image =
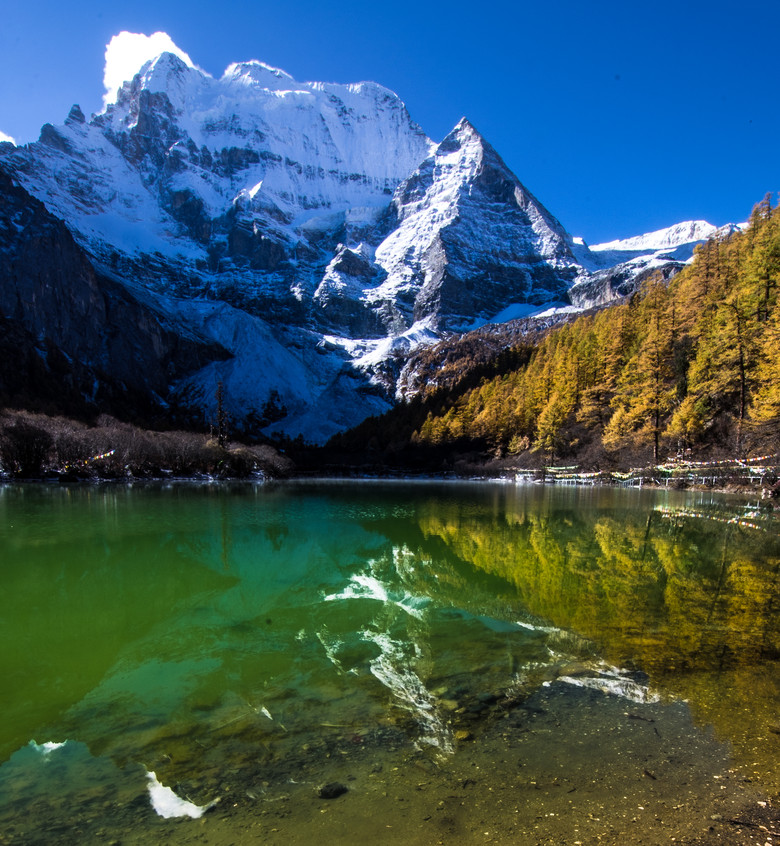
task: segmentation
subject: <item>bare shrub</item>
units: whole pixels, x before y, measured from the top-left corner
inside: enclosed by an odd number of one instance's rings
[[[74,478],[89,478],[95,475],[95,471],[91,464],[91,458],[96,454],[93,442],[92,432],[84,427],[76,428],[62,427],[55,435],[55,447],[57,458],[57,470],[62,473]]]
[[[292,460],[279,452],[270,445],[259,445],[251,448],[258,466],[263,469],[266,474],[273,478],[282,478],[290,475],[294,468],[294,464]]]
[[[165,465],[176,475],[191,475],[202,471],[202,455],[205,444],[205,439],[203,435],[181,431],[161,433],[161,447],[163,451]]]
[[[0,435],[0,459],[5,470],[12,475],[22,478],[36,478],[42,476],[49,466],[54,441],[50,433],[31,419],[20,416],[4,426]]]
[[[0,463],[6,473],[22,478],[41,477],[46,471],[54,471],[64,478],[87,479],[151,478],[174,475],[181,477],[204,475],[222,478],[246,478],[259,473],[269,477],[289,476],[293,463],[269,445],[249,446],[233,442],[222,448],[216,439],[198,433],[182,431],[157,432],[143,429],[102,414],[93,427],[65,418],[19,412],[5,412],[0,418]]]

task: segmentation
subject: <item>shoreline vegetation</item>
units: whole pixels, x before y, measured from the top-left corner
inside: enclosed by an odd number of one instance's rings
[[[549,464],[530,460],[526,466],[512,458],[490,459],[473,456],[453,463],[440,460],[439,451],[392,465],[367,460],[350,462],[347,455],[333,455],[328,448],[291,444],[289,449],[268,443],[252,445],[220,438],[212,433],[146,430],[102,414],[93,426],[69,419],[28,412],[0,412],[0,481],[85,482],[162,481],[239,481],[317,478],[376,479],[418,478],[467,480],[499,480],[521,484],[647,486],[680,489],[707,489],[749,495],[780,504],[780,453],[743,459],[732,458],[704,461],[677,458],[658,465],[590,470],[578,464]]]
[[[92,426],[67,418],[21,412],[0,412],[0,478],[8,480],[42,480],[69,482],[150,480],[176,478],[206,478],[230,480],[285,478],[293,472],[293,462],[278,449],[268,444],[247,444],[230,440],[221,433],[200,433],[188,431],[156,431],[144,429],[102,414]]]

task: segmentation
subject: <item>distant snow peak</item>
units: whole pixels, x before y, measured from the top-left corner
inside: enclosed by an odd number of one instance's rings
[[[660,250],[672,248],[698,241],[707,240],[716,233],[717,227],[705,221],[698,220],[684,222],[646,234],[590,246],[591,251],[637,251]]]
[[[15,139],[11,136],[1,131],[0,132],[0,143],[7,142],[16,145]]]
[[[289,88],[291,83],[295,82],[294,78],[284,70],[276,68],[257,60],[251,60],[243,62],[229,64],[222,77],[223,81],[240,83],[246,85],[273,90],[281,88]]]
[[[145,63],[165,53],[173,53],[191,68],[196,67],[189,55],[178,47],[167,33],[158,31],[150,35],[123,31],[112,37],[105,50],[104,84],[106,89],[104,96],[104,107],[115,102],[118,90],[124,82],[132,80],[133,76],[140,71]]]

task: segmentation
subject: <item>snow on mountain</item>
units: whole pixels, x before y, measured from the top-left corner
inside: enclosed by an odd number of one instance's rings
[[[685,245],[709,239],[715,234],[718,228],[705,221],[688,221],[663,229],[642,235],[590,246],[591,251],[639,251],[647,253],[652,251],[672,249]]]
[[[695,245],[714,237],[723,237],[739,229],[741,225],[728,224],[722,227],[717,227],[705,221],[687,221],[657,231],[624,239],[616,240],[595,245],[586,245],[579,239],[579,245],[575,247],[575,251],[582,264],[590,270],[598,270],[638,259],[644,269],[650,261],[657,264],[667,261],[687,262],[692,259]]]
[[[306,440],[317,442],[325,440],[351,423],[373,414],[380,414],[390,408],[390,402],[378,392],[355,389],[356,375],[352,373],[348,354],[317,334],[304,331],[280,331],[260,318],[221,302],[176,299],[169,302],[170,313],[201,336],[230,351],[231,358],[216,361],[178,381],[174,395],[176,401],[183,405],[202,409],[205,421],[216,420],[216,387],[220,382],[224,387],[226,410],[239,424],[247,418],[275,430],[301,434]],[[285,414],[284,425],[274,427],[275,420],[269,420],[266,406],[270,397]]]
[[[212,216],[225,212],[239,197],[247,209],[266,210],[269,205],[288,223],[300,224],[317,209],[340,209],[385,203],[395,187],[427,152],[431,143],[412,121],[399,97],[372,82],[349,85],[297,82],[284,72],[255,61],[230,65],[220,80],[213,79],[167,52],[143,66],[139,75],[120,89],[116,104],[107,108],[102,125],[116,136],[137,131],[147,112],[142,97],[154,105],[154,94],[164,95],[170,103],[169,155],[181,159],[174,187],[199,194]],[[213,157],[225,149],[245,152],[245,161],[226,174],[213,166]],[[213,190],[202,190],[201,181]]]
[[[128,161],[114,144],[93,126],[87,125],[79,109],[75,106],[63,126],[43,125],[39,142],[14,150],[4,161],[30,193],[42,200],[51,212],[68,223],[80,243],[97,256],[116,249],[134,255],[157,252],[172,252],[177,239],[179,251],[199,255],[202,250],[180,238],[178,223],[157,201],[145,183],[143,174]]]
[[[298,82],[285,72],[258,61],[231,64],[219,80],[202,71],[176,45],[142,62],[151,41],[122,38],[107,53],[106,86],[116,88],[103,111],[88,120],[75,105],[62,126],[44,125],[38,142],[19,148],[0,142],[0,165],[67,226],[104,283],[123,286],[173,330],[221,353],[200,368],[177,367],[168,387],[171,401],[212,417],[216,384],[220,382],[233,420],[317,441],[391,406],[403,360],[417,346],[486,321],[506,319],[568,300],[580,308],[605,302],[629,290],[649,267],[677,267],[714,228],[701,221],[591,248],[571,236],[514,175],[487,141],[464,118],[438,146],[413,122],[399,97],[376,83]]]
[[[574,252],[581,265],[589,271],[589,275],[580,278],[568,292],[570,301],[579,308],[586,308],[602,306],[634,292],[644,279],[657,272],[668,278],[693,259],[695,247],[708,239],[725,237],[742,228],[744,224],[716,227],[705,221],[686,221],[667,228],[638,236],[589,246],[580,239],[575,243]]]
[[[44,126],[39,142],[18,153],[12,165],[29,189],[45,198],[50,211],[75,224],[76,233],[97,253],[118,249],[133,254],[158,251],[167,256],[206,257],[205,247],[216,219],[233,214],[253,234],[258,225],[274,241],[296,242],[294,230],[319,213],[342,212],[357,206],[385,206],[397,184],[426,156],[432,144],[411,120],[400,98],[373,82],[348,85],[296,82],[289,75],[255,61],[231,65],[219,81],[166,52],[146,63],[132,81],[123,83],[114,102],[87,124],[76,106],[63,127]]]
[[[560,298],[580,271],[571,250],[571,238],[556,219],[534,198],[506,166],[495,151],[466,119],[462,119],[449,135],[398,189],[392,201],[398,223],[376,250],[376,263],[387,275],[383,283],[367,294],[368,301],[393,301],[396,305],[396,319],[407,327],[413,322],[435,314],[447,329],[463,328],[496,312],[496,303],[528,302],[537,304]]]

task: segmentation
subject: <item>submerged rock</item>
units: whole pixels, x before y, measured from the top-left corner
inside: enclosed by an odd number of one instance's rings
[[[319,797],[323,799],[334,799],[348,792],[348,788],[343,783],[337,782],[330,782],[321,787],[318,792]]]

